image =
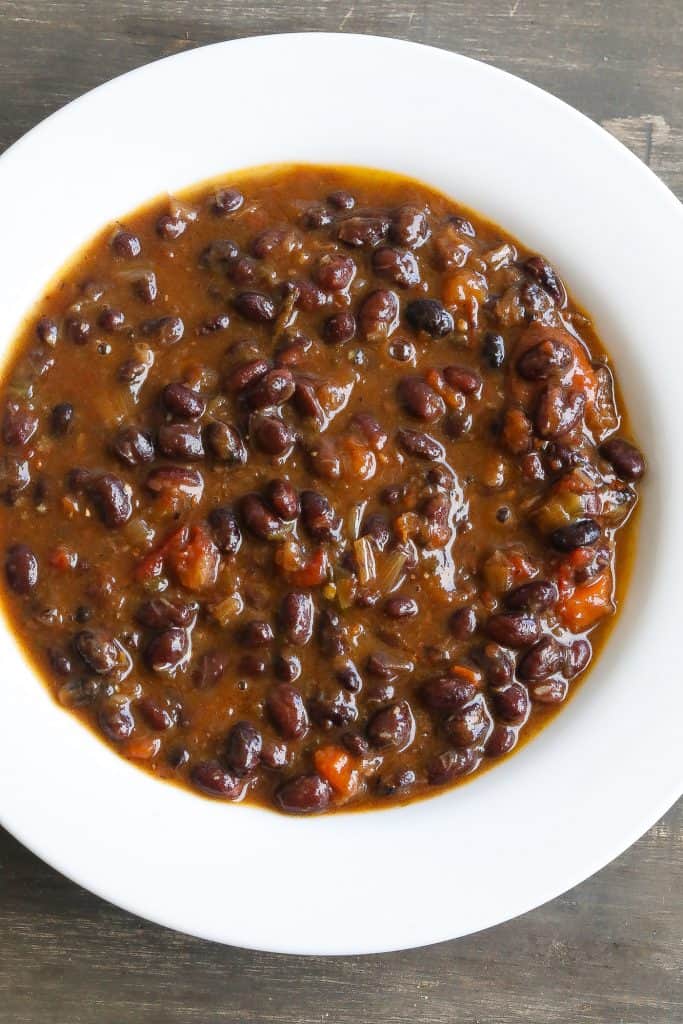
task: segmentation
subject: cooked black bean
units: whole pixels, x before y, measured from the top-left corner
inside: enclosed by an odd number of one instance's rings
[[[398,396],[401,403],[408,412],[415,417],[429,422],[433,422],[440,418],[445,412],[446,408],[443,398],[429,385],[421,377],[405,377],[398,383]]]
[[[459,750],[449,750],[429,758],[426,765],[428,782],[432,785],[443,785],[458,777],[469,774],[475,770],[479,762],[479,756],[470,748]]]
[[[329,209],[321,205],[311,207],[305,211],[302,217],[302,223],[305,228],[312,229],[319,229],[327,226],[333,222],[333,214]]]
[[[538,579],[519,586],[508,592],[505,598],[505,602],[508,608],[513,611],[527,611],[538,612],[545,611],[556,603],[559,597],[557,586],[553,581]]]
[[[293,682],[300,677],[302,669],[300,658],[296,655],[292,653],[286,653],[280,655],[275,659],[273,667],[276,677],[283,682]]]
[[[401,288],[410,288],[420,283],[420,272],[418,263],[412,252],[402,250],[391,247],[381,247],[373,253],[373,271],[380,276],[389,278],[395,285]]]
[[[356,264],[352,258],[343,254],[335,254],[331,253],[322,255],[316,269],[316,280],[325,290],[335,292],[345,290],[351,283],[356,273]]]
[[[424,433],[406,429],[400,429],[397,434],[398,442],[407,454],[431,461],[438,461],[444,457],[444,449],[434,438],[429,435]]]
[[[308,701],[308,708],[311,718],[315,724],[323,728],[347,726],[353,723],[358,718],[358,710],[352,693],[341,690],[331,695],[318,692]]]
[[[274,636],[272,628],[268,622],[261,620],[252,620],[243,625],[240,631],[240,640],[243,645],[249,647],[257,647],[269,645],[274,640]]]
[[[156,223],[156,233],[163,241],[173,241],[179,238],[185,231],[187,227],[187,222],[182,217],[165,214],[160,217]]]
[[[611,437],[599,447],[600,453],[613,467],[616,473],[621,479],[630,481],[639,479],[643,476],[645,469],[645,462],[642,454],[634,445],[621,438]]]
[[[123,310],[106,307],[100,314],[98,318],[98,326],[109,333],[113,333],[122,329],[125,325],[126,318]]]
[[[431,233],[425,210],[411,205],[404,205],[397,210],[392,219],[390,230],[392,240],[398,244],[411,249],[420,248],[429,238]]]
[[[310,594],[299,592],[289,592],[282,600],[280,611],[280,624],[287,641],[297,646],[304,646],[309,642],[313,634],[314,604]]]
[[[410,302],[406,308],[406,317],[410,325],[417,331],[423,331],[435,338],[445,336],[454,330],[453,318],[440,301],[433,299],[419,299]]]
[[[8,549],[5,566],[6,576],[10,586],[17,594],[27,594],[36,586],[39,576],[38,560],[32,550],[26,544],[14,544]]]
[[[338,238],[346,244],[355,247],[372,248],[378,245],[387,235],[390,224],[389,218],[384,216],[364,215],[358,215],[341,221],[338,231]]]
[[[449,628],[452,635],[459,640],[464,640],[474,634],[477,628],[477,618],[475,610],[470,606],[466,606],[453,612],[449,619]]]
[[[165,386],[162,391],[162,403],[167,412],[174,416],[192,419],[201,417],[204,413],[206,404],[203,398],[194,390],[180,382],[174,382]]]
[[[206,441],[209,451],[222,462],[243,465],[247,462],[248,454],[246,445],[238,429],[234,425],[219,421],[212,421],[206,429]]]
[[[239,778],[254,772],[259,763],[263,745],[262,734],[248,721],[239,721],[231,729],[227,738],[225,757],[227,765]]]
[[[542,256],[532,256],[524,264],[526,270],[545,290],[551,296],[558,307],[564,306],[567,298],[563,283],[550,264]]]
[[[6,445],[24,447],[37,431],[39,423],[38,417],[26,406],[16,401],[8,401],[5,408],[2,427],[2,437]]]
[[[377,550],[381,552],[385,550],[391,539],[391,531],[385,516],[380,513],[373,513],[364,520],[360,532],[361,536],[368,536],[372,539]]]
[[[520,678],[525,681],[535,681],[547,678],[560,670],[564,664],[564,650],[557,640],[552,635],[545,635],[526,652],[519,661],[517,672]]]
[[[420,689],[421,696],[425,704],[430,710],[439,711],[455,711],[462,708],[474,699],[478,690],[473,683],[460,677],[455,676],[440,676],[423,683]]]
[[[200,460],[204,458],[204,451],[201,428],[198,423],[169,423],[160,425],[158,433],[158,448],[163,455],[172,458],[185,459],[189,461]]]
[[[232,509],[224,507],[219,507],[211,510],[208,517],[215,543],[220,551],[226,555],[235,555],[240,549],[242,542],[242,533],[236,516]]]
[[[162,732],[166,731],[172,728],[177,724],[178,712],[177,708],[166,706],[159,701],[151,697],[145,697],[138,703],[138,708],[142,717],[148,726],[155,731]]]
[[[111,241],[111,249],[116,256],[127,259],[139,256],[142,250],[140,239],[134,234],[127,230],[123,229],[116,232]]]
[[[150,435],[136,426],[121,427],[112,441],[112,451],[124,464],[132,466],[152,461],[155,456],[154,444]]]
[[[384,608],[385,614],[392,619],[400,619],[409,618],[415,616],[419,613],[419,607],[416,601],[412,598],[400,595],[388,599],[385,603]]]
[[[254,291],[245,291],[238,294],[234,300],[235,307],[244,318],[255,323],[266,323],[275,319],[277,310],[273,301],[268,295]]]
[[[261,450],[269,455],[282,456],[294,446],[297,436],[293,428],[278,416],[258,413],[253,415],[250,421],[250,432],[251,436]]]
[[[140,274],[134,278],[132,284],[135,295],[143,302],[149,304],[156,300],[158,293],[158,285],[155,273],[151,271],[147,271]]]
[[[324,340],[329,344],[342,344],[349,341],[355,336],[356,330],[356,319],[351,311],[345,310],[333,315],[326,320],[323,329]]]
[[[170,627],[152,638],[147,648],[146,654],[148,666],[154,671],[161,673],[172,673],[188,658],[190,648],[189,635],[185,629],[177,627]]]
[[[496,724],[494,727],[485,744],[484,750],[487,757],[500,757],[512,750],[516,744],[519,732],[509,725]]]
[[[304,527],[310,536],[316,540],[329,540],[338,538],[342,525],[341,520],[325,496],[316,491],[306,490],[301,493],[301,514]]]
[[[98,674],[106,674],[110,672],[120,663],[122,652],[113,636],[103,629],[90,629],[79,632],[74,638],[74,646],[79,654],[90,668]]]
[[[571,348],[559,339],[550,337],[543,340],[523,353],[518,360],[516,366],[518,373],[527,380],[532,381],[545,380],[553,374],[570,366],[573,358]]]
[[[257,358],[241,363],[231,371],[226,380],[226,387],[228,391],[237,393],[244,390],[252,385],[267,374],[270,368],[269,362],[265,359]]]
[[[224,312],[213,315],[202,322],[198,328],[198,334],[201,336],[206,336],[216,332],[226,330],[230,325],[230,318],[228,314]]]
[[[291,371],[285,368],[271,370],[250,388],[246,397],[250,409],[257,410],[284,404],[293,396],[295,389],[295,383]]]
[[[197,610],[196,605],[180,600],[161,595],[144,602],[138,609],[136,613],[136,619],[141,625],[154,630],[161,630],[171,627],[189,628],[196,616]]]
[[[399,309],[398,298],[394,292],[383,289],[375,289],[363,301],[358,312],[358,324],[364,337],[370,339],[377,336],[391,334],[397,323]]]
[[[59,338],[59,329],[55,321],[47,317],[41,317],[36,324],[36,335],[40,341],[52,347],[56,345]]]
[[[489,617],[486,625],[487,633],[492,639],[505,646],[516,648],[530,646],[538,640],[540,629],[537,619],[527,613],[499,613]]]
[[[497,715],[508,723],[519,724],[525,720],[529,709],[529,698],[525,687],[518,683],[513,683],[507,687],[494,691],[492,695],[493,706]]]
[[[270,511],[263,500],[257,494],[248,494],[242,500],[240,508],[243,520],[248,530],[261,539],[270,540],[281,538],[285,531],[284,525],[281,520]]]
[[[203,653],[198,660],[192,673],[192,681],[196,690],[208,690],[217,685],[226,672],[228,661],[226,653],[218,650],[210,650]]]
[[[392,747],[402,751],[412,743],[415,733],[415,724],[411,708],[407,701],[403,700],[384,708],[380,709],[373,715],[368,724],[367,731],[368,738],[373,747],[380,749]]]
[[[74,408],[72,404],[68,402],[61,402],[53,407],[50,416],[50,424],[52,433],[57,436],[62,436],[66,435],[72,426],[74,415]]]
[[[193,766],[190,775],[191,782],[203,792],[211,796],[232,800],[236,800],[242,795],[244,784],[238,776],[225,769],[216,761],[200,761]]]
[[[270,692],[267,699],[267,708],[274,725],[285,739],[299,739],[308,731],[308,716],[304,702],[299,690],[290,684],[284,682],[275,686]]]
[[[585,669],[590,661],[592,653],[591,645],[589,641],[585,639],[578,639],[565,648],[565,664],[563,670],[564,675],[570,680]]]
[[[457,747],[466,747],[482,743],[485,739],[491,727],[491,719],[483,698],[475,698],[472,702],[466,705],[447,718],[443,724],[444,733],[452,744]]]
[[[244,196],[240,191],[234,188],[221,188],[214,195],[211,204],[211,209],[214,214],[224,216],[237,212],[244,205]]]
[[[100,727],[107,737],[116,742],[122,742],[130,738],[135,728],[135,723],[129,701],[121,697],[111,697],[99,708],[98,719]]]
[[[550,535],[550,541],[554,548],[560,551],[571,551],[577,548],[595,544],[603,533],[599,525],[594,519],[585,518],[555,530]]]
[[[501,335],[491,332],[486,332],[482,346],[482,355],[487,364],[493,369],[498,369],[503,365],[505,358],[505,341]]]
[[[355,207],[355,198],[348,192],[344,190],[336,190],[327,196],[327,201],[336,209],[349,211]]]
[[[280,808],[287,813],[299,814],[314,813],[321,813],[329,807],[332,799],[332,791],[329,783],[316,773],[297,777],[287,782],[276,791],[275,798]]]
[[[132,514],[132,502],[130,485],[126,484],[118,477],[110,473],[103,473],[90,478],[87,485],[87,493],[94,502],[102,520],[107,527],[116,528],[128,522]]]
[[[280,478],[271,480],[266,487],[266,499],[277,516],[284,521],[292,521],[299,517],[301,509],[299,497],[296,490],[288,480]]]
[[[367,657],[366,667],[369,673],[375,676],[390,682],[396,680],[399,676],[412,672],[414,666],[412,660],[392,651],[374,651]]]

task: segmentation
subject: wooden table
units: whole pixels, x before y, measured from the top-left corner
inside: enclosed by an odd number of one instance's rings
[[[258,1024],[441,1024],[576,1024],[675,1024],[683,1019],[682,955],[683,921],[683,804],[678,805],[628,852],[583,885],[521,919],[471,937],[433,947],[377,957],[322,959],[256,954],[191,939],[144,922],[106,904],[57,875],[0,830],[0,1022],[10,1024],[168,1024],[174,1022]],[[46,115],[97,84],[150,60],[221,39],[264,33],[315,29],[393,35],[450,48],[510,70],[558,95],[605,126],[630,147],[683,198],[683,5],[680,0],[463,0],[263,0],[254,3],[224,0],[0,0],[0,150]]]

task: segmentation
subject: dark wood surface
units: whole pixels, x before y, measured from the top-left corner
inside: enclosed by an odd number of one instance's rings
[[[679,805],[622,857],[568,894],[518,920],[465,939],[404,953],[362,958],[287,958],[217,946],[164,930],[107,905],[54,873],[0,829],[0,1022],[10,1024],[151,1024],[228,1022],[232,1024],[479,1024],[677,1024],[683,1019],[682,954],[683,926],[683,805]],[[681,198],[683,194],[683,5],[680,0],[469,0],[331,0],[273,0],[254,3],[211,0],[0,0],[0,151],[53,110],[97,84],[152,59],[220,39],[264,33],[315,29],[393,35],[443,46],[503,67],[557,94],[605,126],[643,158]],[[330,914],[365,913],[349,899],[330,905]],[[330,69],[331,81],[353,69]]]

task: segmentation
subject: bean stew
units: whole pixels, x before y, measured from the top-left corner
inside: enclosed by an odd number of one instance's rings
[[[278,165],[157,200],[100,233],[54,281],[21,332],[3,375],[0,474],[4,605],[13,629],[58,700],[130,761],[217,799],[254,801],[296,814],[403,802],[456,783],[503,757],[547,721],[585,673],[618,607],[639,480],[645,467],[617,401],[610,362],[590,322],[549,262],[482,218],[421,183],[382,171]]]

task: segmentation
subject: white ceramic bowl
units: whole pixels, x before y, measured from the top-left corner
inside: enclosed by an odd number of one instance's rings
[[[194,50],[127,74],[71,104],[32,131],[1,158],[0,350],[5,352],[21,319],[59,266],[102,225],[156,195],[234,168],[287,160],[380,166],[419,177],[499,222],[555,264],[575,295],[591,312],[615,362],[637,435],[648,457],[638,553],[629,594],[606,650],[576,697],[541,735],[502,765],[454,791],[400,809],[299,820],[247,806],[223,805],[156,781],[121,759],[53,703],[5,629],[0,635],[2,710],[0,717],[0,821],[24,843],[63,873],[110,901],[164,925],[223,942],[276,951],[325,954],[384,951],[449,939],[501,922],[561,893],[606,864],[652,825],[682,791],[683,689],[681,677],[682,481],[681,457],[683,216],[680,204],[637,159],[593,123],[549,95],[499,70],[437,49],[382,38],[308,34],[247,39]]]

